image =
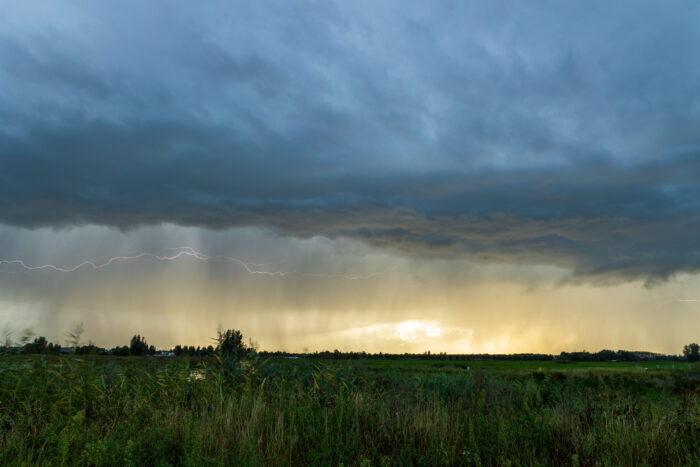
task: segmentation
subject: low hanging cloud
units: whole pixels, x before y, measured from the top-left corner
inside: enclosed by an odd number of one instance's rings
[[[93,224],[128,228],[166,223],[215,229],[262,226],[293,237],[349,237],[416,256],[460,256],[485,262],[555,265],[571,269],[574,279],[596,283],[642,280],[651,285],[680,272],[700,271],[700,141],[699,68],[694,60],[700,10],[696,3],[627,2],[537,6],[492,2],[442,5],[354,3],[234,5],[214,2],[206,6],[131,2],[106,15],[99,5],[48,2],[44,8],[14,5],[0,22],[0,85],[4,91],[0,109],[0,223],[29,228]]]

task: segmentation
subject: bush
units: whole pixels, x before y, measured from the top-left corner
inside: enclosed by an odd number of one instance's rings
[[[132,337],[130,344],[130,351],[131,355],[142,356],[149,354],[149,348],[146,342],[145,338],[139,335],[136,335]]]
[[[237,330],[232,330],[231,329],[224,331],[219,331],[217,339],[217,351],[223,358],[231,358],[242,359],[247,353],[248,349],[243,341],[243,337],[241,332]]]
[[[700,346],[696,343],[692,343],[684,346],[683,353],[689,362],[695,362],[700,360]]]

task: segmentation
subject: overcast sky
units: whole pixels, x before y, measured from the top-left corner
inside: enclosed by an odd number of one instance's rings
[[[267,346],[305,347],[299,330],[316,322],[308,347],[330,347],[342,333],[349,347],[399,348],[404,340],[397,325],[411,321],[427,339],[435,322],[450,350],[561,350],[567,346],[633,346],[675,352],[700,324],[700,307],[677,300],[693,297],[700,261],[700,5],[696,1],[489,2],[477,2],[287,2],[0,2],[0,260],[24,259],[25,264],[75,266],[82,261],[180,246],[184,238],[208,254],[287,262],[273,270],[297,275],[253,277],[213,259],[192,269],[193,257],[167,263],[167,274],[146,259],[120,263],[90,278],[79,271],[68,280],[48,270],[25,271],[15,263],[0,264],[0,323],[46,329],[45,322],[91,321],[96,337],[107,339],[101,330],[119,311],[153,332],[164,346],[174,339],[187,340],[188,319],[178,314],[207,304],[206,325],[246,323]],[[625,296],[605,310],[617,330],[630,320],[631,306],[649,318],[638,329],[594,341],[576,332],[581,322],[595,329],[598,322],[577,304],[562,324],[561,305],[574,297],[595,301]],[[117,290],[125,290],[125,273],[143,275],[141,282],[189,294],[173,301],[137,288],[127,311]],[[454,294],[476,284],[519,297],[506,310]],[[557,319],[572,335],[565,342],[544,339]],[[154,314],[183,330],[169,334],[146,322]],[[260,324],[267,312],[285,324],[273,333]],[[236,317],[230,314],[231,281],[238,284]],[[505,342],[537,324],[527,343]],[[355,337],[358,328],[372,336],[373,344]],[[507,316],[515,331],[493,325]],[[562,296],[550,303],[541,287]],[[124,328],[119,340],[141,330]],[[368,275],[359,290],[355,275]],[[642,328],[660,332],[652,340]]]

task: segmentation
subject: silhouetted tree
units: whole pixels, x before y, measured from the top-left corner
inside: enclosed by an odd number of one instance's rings
[[[47,347],[47,353],[57,355],[61,353],[61,348],[60,344],[57,344],[49,343]]]
[[[61,349],[60,345],[51,343],[43,336],[39,336],[29,343],[25,344],[23,349],[23,353],[30,354],[59,354]]]
[[[696,343],[690,343],[692,344],[685,345],[683,351],[683,355],[687,358],[689,362],[694,362],[700,360],[700,346]]]
[[[222,357],[234,357],[239,359],[245,356],[248,350],[243,340],[243,336],[241,331],[229,329],[230,330],[223,331],[219,330],[217,338],[217,352],[219,352]]]
[[[35,338],[33,342],[25,344],[24,348],[24,352],[30,354],[43,354],[47,353],[48,343],[47,339],[43,336],[38,336],[40,337]]]
[[[77,355],[99,354],[103,354],[106,350],[97,346],[94,343],[90,342],[86,345],[78,346],[73,349],[73,352]]]
[[[149,348],[145,339],[145,338],[137,334],[137,335],[133,336],[130,342],[129,350],[131,355],[144,356],[148,354]]]
[[[130,347],[125,345],[126,346],[116,347],[112,350],[113,355],[118,356],[129,356],[130,354]]]

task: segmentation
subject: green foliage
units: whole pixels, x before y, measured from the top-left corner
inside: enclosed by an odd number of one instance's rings
[[[684,346],[683,353],[689,362],[695,362],[700,360],[700,346],[696,343],[692,343]]]
[[[130,351],[130,347],[126,346],[123,346],[119,347],[115,347],[112,351],[113,355],[118,356],[128,356],[131,354]]]
[[[206,347],[195,346],[185,346],[177,345],[172,350],[175,356],[205,357],[214,356],[216,353],[216,349],[210,345]]]
[[[55,344],[48,342],[44,336],[39,336],[32,341],[25,344],[23,349],[23,353],[30,354],[60,354],[61,350],[61,346],[59,344]]]
[[[300,359],[260,359],[254,355],[236,364],[234,377],[228,377],[219,362],[212,358],[151,358],[96,356],[11,355],[0,358],[0,465],[369,465],[697,465],[700,460],[700,380],[685,376],[685,370],[576,370],[567,365],[558,369],[485,371],[478,367],[439,367],[415,365],[403,368],[344,361]]]
[[[152,346],[149,347],[144,337],[138,335],[134,335],[130,342],[129,350],[131,355],[138,356],[153,355],[155,352],[155,348]]]
[[[243,340],[243,334],[239,331],[230,329],[223,331],[218,331],[217,342],[217,352],[224,358],[232,358],[240,360],[242,358],[247,354],[248,350]]]

